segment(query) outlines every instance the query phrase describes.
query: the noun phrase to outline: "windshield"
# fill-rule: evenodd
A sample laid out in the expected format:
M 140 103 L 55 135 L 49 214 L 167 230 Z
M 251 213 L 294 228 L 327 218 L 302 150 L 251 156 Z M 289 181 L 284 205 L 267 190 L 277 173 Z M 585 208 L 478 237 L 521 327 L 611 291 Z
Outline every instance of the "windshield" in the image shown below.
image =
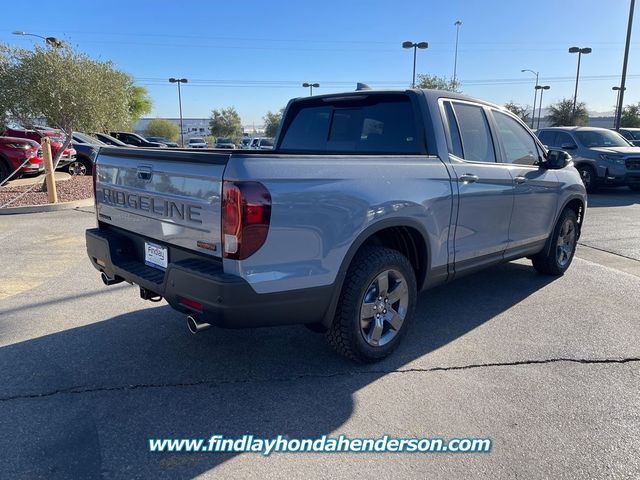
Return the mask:
M 627 131 L 631 137 L 635 140 L 640 140 L 640 130 L 633 131 L 629 130 L 627 130 Z
M 263 146 L 273 146 L 273 140 L 271 139 L 263 139 L 260 141 L 260 145 Z
M 77 132 L 73 133 L 74 140 L 81 142 L 79 143 L 82 143 L 96 145 L 106 145 L 105 143 L 98 139 L 90 136 L 83 133 Z
M 200 138 L 191 138 L 189 141 L 189 143 L 204 143 L 204 140 Z
M 588 148 L 595 147 L 628 147 L 629 143 L 620 135 L 616 132 L 610 131 L 605 131 L 588 130 L 586 131 L 576 131 L 575 133 L 581 143 Z
M 218 138 L 217 141 L 217 143 L 224 144 L 228 144 L 233 143 L 230 138 Z

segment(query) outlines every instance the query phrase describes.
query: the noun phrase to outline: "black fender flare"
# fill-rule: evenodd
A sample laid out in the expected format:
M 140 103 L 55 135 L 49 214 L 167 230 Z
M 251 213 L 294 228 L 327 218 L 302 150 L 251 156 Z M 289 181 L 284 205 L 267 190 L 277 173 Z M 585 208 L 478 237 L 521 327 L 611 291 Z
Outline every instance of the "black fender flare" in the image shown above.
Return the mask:
M 321 322 L 323 326 L 328 328 L 333 321 L 347 271 L 353 259 L 358 251 L 365 243 L 368 240 L 377 233 L 385 229 L 393 227 L 407 227 L 412 228 L 418 231 L 424 240 L 427 258 L 425 272 L 425 278 L 417 278 L 418 290 L 428 276 L 431 269 L 431 249 L 428 236 L 426 230 L 422 224 L 416 220 L 408 217 L 394 217 L 380 220 L 370 225 L 360 232 L 347 251 L 342 261 L 333 285 L 333 291 L 330 303 Z
M 578 231 L 578 240 L 580 235 L 585 213 L 586 208 L 586 204 L 583 197 L 579 195 L 575 194 L 567 198 L 563 204 L 562 207 L 557 210 L 557 213 L 554 219 L 553 227 L 550 234 L 545 243 L 544 247 L 542 251 L 546 255 L 548 255 L 550 251 L 551 245 L 558 220 L 563 211 L 566 209 L 569 203 L 575 200 L 579 200 L 581 202 L 583 211 L 581 220 L 579 224 L 580 227 Z

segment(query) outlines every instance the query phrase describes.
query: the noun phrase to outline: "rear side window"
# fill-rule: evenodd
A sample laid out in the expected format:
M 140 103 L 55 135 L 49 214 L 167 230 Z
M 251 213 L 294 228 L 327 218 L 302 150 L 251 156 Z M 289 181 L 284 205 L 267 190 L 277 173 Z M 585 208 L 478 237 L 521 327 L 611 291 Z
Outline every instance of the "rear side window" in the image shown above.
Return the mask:
M 280 145 L 281 151 L 353 153 L 420 154 L 422 149 L 417 134 L 416 121 L 412 105 L 408 97 L 399 95 L 389 96 L 378 95 L 328 103 L 309 105 L 301 104 L 296 111 L 289 112 L 292 116 Z
M 555 146 L 556 142 L 555 140 L 556 136 L 556 132 L 551 130 L 546 130 L 539 133 L 538 137 L 543 145 L 550 146 Z
M 463 158 L 470 161 L 489 162 L 496 162 L 495 151 L 486 116 L 484 111 L 481 106 L 452 102 L 453 108 L 457 122 L 462 142 Z

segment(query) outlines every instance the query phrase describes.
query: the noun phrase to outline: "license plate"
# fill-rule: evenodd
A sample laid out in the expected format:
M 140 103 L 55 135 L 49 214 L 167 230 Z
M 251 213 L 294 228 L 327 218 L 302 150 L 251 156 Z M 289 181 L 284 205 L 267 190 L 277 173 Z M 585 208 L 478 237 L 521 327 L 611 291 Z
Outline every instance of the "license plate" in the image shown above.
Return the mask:
M 152 267 L 159 268 L 165 270 L 168 265 L 168 248 L 163 247 L 149 242 L 145 242 L 145 264 Z

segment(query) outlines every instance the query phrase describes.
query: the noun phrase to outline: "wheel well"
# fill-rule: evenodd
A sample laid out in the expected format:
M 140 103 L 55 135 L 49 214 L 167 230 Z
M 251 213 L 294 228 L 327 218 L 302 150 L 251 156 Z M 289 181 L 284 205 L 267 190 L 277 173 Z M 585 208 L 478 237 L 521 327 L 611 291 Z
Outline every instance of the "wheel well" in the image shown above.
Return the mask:
M 578 199 L 574 199 L 567 203 L 567 204 L 565 208 L 569 208 L 569 209 L 573 210 L 576 215 L 578 223 L 579 224 L 581 225 L 584 214 L 584 206 L 582 201 Z
M 382 229 L 374 233 L 364 242 L 360 248 L 366 246 L 375 245 L 382 246 L 396 250 L 403 254 L 409 261 L 413 267 L 419 291 L 425 279 L 427 270 L 427 247 L 423 235 L 416 229 L 412 227 L 400 226 L 395 226 Z

